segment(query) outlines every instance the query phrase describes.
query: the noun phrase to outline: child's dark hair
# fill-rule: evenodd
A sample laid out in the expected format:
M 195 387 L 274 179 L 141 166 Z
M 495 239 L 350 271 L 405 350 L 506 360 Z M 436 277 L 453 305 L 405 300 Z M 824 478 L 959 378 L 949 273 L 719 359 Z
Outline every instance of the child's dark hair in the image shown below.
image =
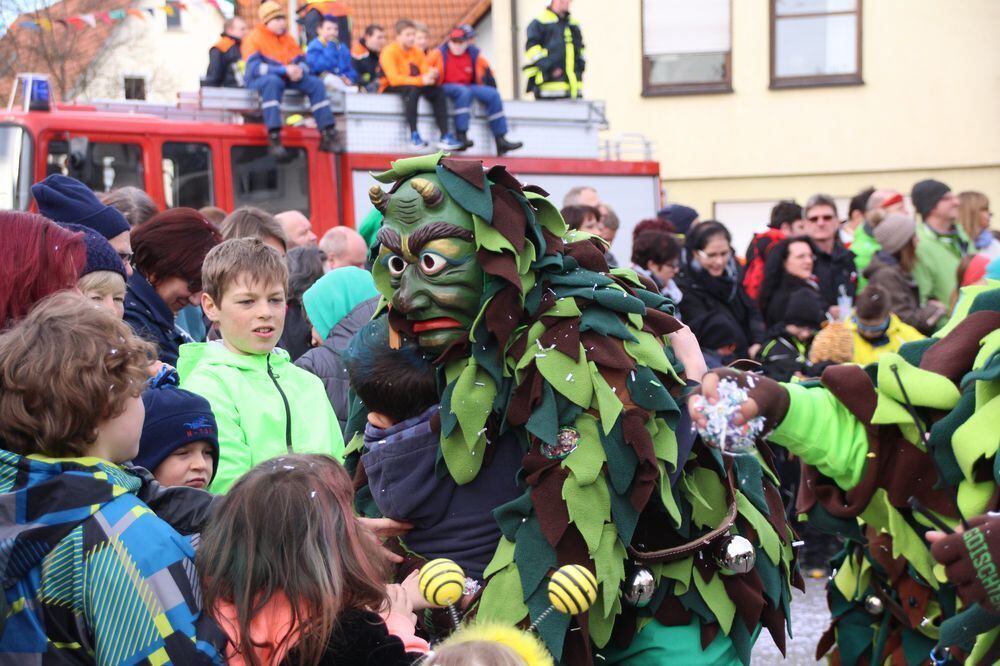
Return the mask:
M 879 320 L 884 320 L 889 313 L 890 309 L 888 294 L 883 288 L 877 285 L 868 285 L 857 297 L 855 308 L 855 313 L 858 318 L 870 321 Z
M 351 386 L 368 411 L 385 415 L 397 423 L 420 414 L 439 401 L 436 383 L 436 371 L 430 360 L 423 355 L 415 343 L 404 340 L 400 349 L 391 349 L 389 343 L 388 317 L 380 317 L 364 326 L 353 339 L 345 354 L 345 362 L 348 372 Z
M 579 229 L 588 217 L 598 220 L 602 219 L 600 212 L 596 207 L 585 205 L 570 205 L 562 208 L 560 212 L 569 229 Z

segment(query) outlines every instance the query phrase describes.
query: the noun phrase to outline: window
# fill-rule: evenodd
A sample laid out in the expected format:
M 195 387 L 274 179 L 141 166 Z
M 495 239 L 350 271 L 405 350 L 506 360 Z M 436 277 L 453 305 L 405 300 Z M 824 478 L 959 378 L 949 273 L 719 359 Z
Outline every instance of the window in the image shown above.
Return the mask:
M 831 85 L 863 84 L 861 64 L 861 0 L 771 0 L 771 88 Z
M 167 1 L 163 7 L 166 14 L 166 24 L 168 29 L 179 29 L 182 27 L 181 22 L 181 3 L 177 2 Z
M 696 3 L 685 0 L 644 0 L 642 7 L 643 71 L 643 95 L 683 94 L 732 91 L 731 60 L 730 0 L 700 0 Z
M 188 207 L 196 209 L 214 204 L 212 156 L 210 146 L 202 143 L 165 142 L 162 149 L 162 164 L 164 192 L 167 207 Z
M 286 147 L 290 158 L 286 163 L 280 164 L 268 154 L 266 146 L 234 146 L 231 150 L 231 159 L 233 174 L 234 207 L 249 205 L 258 206 L 273 214 L 289 210 L 298 210 L 309 217 L 309 188 L 306 150 L 302 148 Z
M 124 98 L 128 100 L 146 100 L 146 78 L 143 76 L 123 76 L 124 90 Z
M 96 192 L 105 192 L 124 186 L 134 186 L 145 190 L 142 150 L 139 144 L 111 142 L 92 142 L 87 137 L 79 136 L 64 140 L 53 140 L 48 143 L 46 158 L 46 174 L 59 173 L 78 179 Z

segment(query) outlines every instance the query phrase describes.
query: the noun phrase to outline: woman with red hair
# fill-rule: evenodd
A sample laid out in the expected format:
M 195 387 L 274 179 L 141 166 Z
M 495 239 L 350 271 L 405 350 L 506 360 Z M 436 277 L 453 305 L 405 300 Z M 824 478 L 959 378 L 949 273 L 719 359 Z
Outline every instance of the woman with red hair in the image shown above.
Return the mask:
M 223 240 L 218 229 L 197 211 L 190 208 L 174 208 L 156 215 L 143 225 L 133 228 L 131 235 L 134 273 L 128 280 L 125 302 L 125 320 L 137 334 L 157 344 L 159 360 L 170 365 L 176 365 L 180 344 L 193 341 L 189 335 L 175 323 L 175 316 L 188 304 L 200 304 L 202 264 L 207 253 Z
M 0 273 L 0 330 L 5 330 L 27 315 L 36 302 L 57 291 L 76 288 L 78 276 L 86 261 L 86 249 L 82 234 L 70 231 L 39 215 L 13 211 L 0 211 Z

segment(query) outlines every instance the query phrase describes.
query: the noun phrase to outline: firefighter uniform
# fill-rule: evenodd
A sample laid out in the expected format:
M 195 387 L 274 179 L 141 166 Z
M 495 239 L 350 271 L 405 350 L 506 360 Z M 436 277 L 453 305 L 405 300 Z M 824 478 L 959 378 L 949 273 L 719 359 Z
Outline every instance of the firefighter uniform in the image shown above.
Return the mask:
M 582 79 L 585 66 L 584 46 L 579 22 L 568 13 L 561 16 L 549 8 L 528 25 L 524 70 L 527 77 L 527 91 L 534 93 L 536 99 L 577 98 L 582 96 Z
M 243 87 L 243 74 L 241 50 L 241 41 L 227 34 L 223 34 L 209 52 L 209 64 L 206 75 L 203 79 L 203 85 L 214 87 Z

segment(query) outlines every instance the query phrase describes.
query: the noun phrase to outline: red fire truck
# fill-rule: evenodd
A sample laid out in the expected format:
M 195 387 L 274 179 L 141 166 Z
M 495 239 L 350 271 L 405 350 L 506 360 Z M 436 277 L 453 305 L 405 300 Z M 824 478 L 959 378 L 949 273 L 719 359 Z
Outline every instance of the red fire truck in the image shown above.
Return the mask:
M 177 105 L 111 101 L 51 105 L 35 103 L 0 111 L 0 209 L 31 209 L 30 185 L 52 173 L 62 173 L 79 179 L 98 192 L 131 185 L 145 190 L 161 207 L 215 205 L 227 211 L 250 204 L 275 212 L 298 209 L 310 217 L 318 234 L 337 224 L 352 226 L 369 208 L 366 191 L 373 182 L 367 172 L 387 169 L 390 161 L 408 155 L 404 148 L 407 138 L 398 97 L 374 95 L 347 95 L 335 101 L 338 125 L 347 137 L 347 151 L 337 155 L 318 151 L 319 132 L 307 126 L 286 126 L 283 137 L 292 158 L 281 165 L 267 154 L 264 127 L 251 121 L 257 102 L 246 90 L 205 89 L 194 95 L 180 97 Z M 516 156 L 468 155 L 492 164 L 501 162 L 524 181 L 542 185 L 558 200 L 573 185 L 592 185 L 621 217 L 623 242 L 630 240 L 629 226 L 655 213 L 659 198 L 659 164 L 649 159 L 638 161 L 600 159 L 598 131 L 605 126 L 601 105 L 591 102 L 514 102 L 506 103 L 511 134 L 526 145 Z M 478 146 L 493 146 L 484 118 L 475 118 L 470 134 Z M 296 119 L 296 99 L 286 98 L 288 117 Z M 431 123 L 428 108 L 420 123 Z M 627 256 L 627 242 L 616 250 Z

